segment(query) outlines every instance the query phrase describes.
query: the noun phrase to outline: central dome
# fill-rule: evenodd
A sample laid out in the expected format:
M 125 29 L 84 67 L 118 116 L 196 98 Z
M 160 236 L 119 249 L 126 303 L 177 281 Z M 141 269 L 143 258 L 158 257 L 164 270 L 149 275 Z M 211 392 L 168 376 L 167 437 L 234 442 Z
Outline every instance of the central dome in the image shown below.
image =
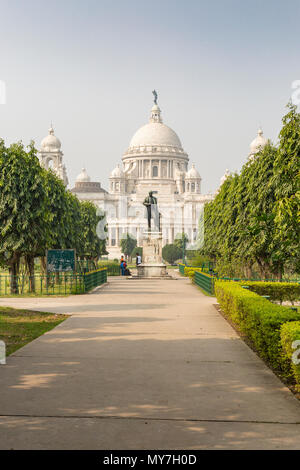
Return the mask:
M 169 146 L 178 148 L 183 149 L 179 138 L 175 132 L 169 127 L 163 124 L 161 117 L 161 112 L 159 107 L 155 104 L 152 108 L 151 113 L 150 122 L 139 129 L 134 135 L 130 143 L 129 148 L 135 147 L 156 146 Z
M 160 122 L 150 122 L 139 129 L 134 135 L 130 143 L 130 147 L 135 147 L 153 145 L 171 146 L 179 148 L 182 148 L 182 146 L 178 136 L 172 129 Z

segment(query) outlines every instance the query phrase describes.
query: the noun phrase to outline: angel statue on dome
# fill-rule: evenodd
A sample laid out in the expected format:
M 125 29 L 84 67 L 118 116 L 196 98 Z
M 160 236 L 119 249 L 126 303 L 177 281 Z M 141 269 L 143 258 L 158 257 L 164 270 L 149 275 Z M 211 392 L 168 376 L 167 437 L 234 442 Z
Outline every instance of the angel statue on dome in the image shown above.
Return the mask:
M 158 94 L 157 94 L 156 90 L 153 90 L 152 92 L 154 96 L 154 103 L 157 105 Z

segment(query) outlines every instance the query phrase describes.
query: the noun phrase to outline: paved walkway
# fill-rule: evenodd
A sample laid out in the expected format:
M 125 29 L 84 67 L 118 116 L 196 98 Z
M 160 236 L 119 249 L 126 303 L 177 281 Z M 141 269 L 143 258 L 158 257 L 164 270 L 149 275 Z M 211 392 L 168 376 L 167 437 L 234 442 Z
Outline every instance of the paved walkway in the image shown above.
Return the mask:
M 0 366 L 0 448 L 51 449 L 285 449 L 300 449 L 300 404 L 265 365 L 239 338 L 235 332 L 214 307 L 215 299 L 205 296 L 186 279 L 158 281 L 147 281 L 112 278 L 107 286 L 92 294 L 65 298 L 19 299 L 1 299 L 0 304 L 72 314 L 72 316 L 56 328 L 10 356 L 6 366 Z

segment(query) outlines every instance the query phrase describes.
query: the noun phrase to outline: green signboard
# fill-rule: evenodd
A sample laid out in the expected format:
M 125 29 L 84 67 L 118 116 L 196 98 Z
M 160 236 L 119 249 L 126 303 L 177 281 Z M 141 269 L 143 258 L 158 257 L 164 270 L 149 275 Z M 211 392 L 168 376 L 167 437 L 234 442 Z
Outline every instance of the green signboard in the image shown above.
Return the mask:
M 71 271 L 75 271 L 75 250 L 73 249 L 62 250 L 56 249 L 52 249 L 47 251 L 47 272 L 58 272 Z

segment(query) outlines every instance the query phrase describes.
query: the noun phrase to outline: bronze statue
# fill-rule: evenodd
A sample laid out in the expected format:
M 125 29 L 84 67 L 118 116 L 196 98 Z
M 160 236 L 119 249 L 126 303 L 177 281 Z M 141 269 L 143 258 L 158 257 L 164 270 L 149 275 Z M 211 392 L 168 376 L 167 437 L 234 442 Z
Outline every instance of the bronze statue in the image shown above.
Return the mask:
M 146 206 L 147 210 L 148 227 L 148 231 L 151 232 L 151 220 L 153 217 L 155 227 L 159 232 L 160 230 L 160 215 L 158 211 L 157 202 L 157 198 L 153 196 L 153 191 L 150 191 L 148 196 L 144 199 L 143 205 Z

